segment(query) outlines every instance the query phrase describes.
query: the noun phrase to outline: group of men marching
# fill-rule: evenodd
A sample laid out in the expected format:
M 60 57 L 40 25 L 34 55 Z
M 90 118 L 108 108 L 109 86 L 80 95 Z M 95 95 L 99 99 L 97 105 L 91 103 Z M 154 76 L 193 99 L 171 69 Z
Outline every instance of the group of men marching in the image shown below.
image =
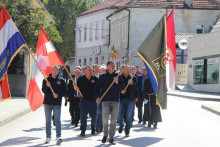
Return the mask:
M 106 65 L 102 65 L 86 66 L 82 67 L 78 66 L 75 67 L 74 75 L 72 77 L 74 81 L 65 78 L 67 73 L 63 72 L 63 78 L 60 78 L 59 73 L 59 68 L 56 66 L 52 67 L 52 74 L 47 78 L 48 82 L 44 80 L 43 83 L 42 90 L 44 94 L 44 104 L 46 120 L 46 143 L 49 143 L 51 139 L 51 126 L 52 110 L 54 117 L 54 123 L 56 126 L 56 132 L 57 142 L 58 146 L 62 142 L 61 135 L 61 109 L 62 97 L 69 101 L 69 110 L 71 117 L 71 124 L 77 128 L 80 120 L 80 129 L 81 131 L 80 136 L 85 136 L 87 125 L 88 114 L 91 119 L 91 134 L 94 135 L 103 131 L 102 143 L 105 143 L 109 136 L 109 143 L 115 145 L 114 138 L 116 130 L 116 125 L 118 121 L 119 127 L 118 132 L 120 133 L 125 132 L 125 136 L 129 137 L 133 121 L 135 105 L 136 104 L 138 111 L 139 124 L 143 122 L 144 125 L 148 120 L 148 128 L 152 125 L 155 130 L 157 127 L 157 123 L 162 121 L 159 107 L 156 103 L 156 94 L 155 94 L 145 67 L 142 68 L 142 74 L 138 75 L 136 72 L 135 67 L 126 65 L 122 65 L 118 71 L 115 70 L 115 64 L 113 61 L 109 61 Z M 142 108 L 144 105 L 144 113 L 142 116 Z M 110 128 L 108 123 L 110 118 Z M 50 87 L 54 90 L 52 92 Z

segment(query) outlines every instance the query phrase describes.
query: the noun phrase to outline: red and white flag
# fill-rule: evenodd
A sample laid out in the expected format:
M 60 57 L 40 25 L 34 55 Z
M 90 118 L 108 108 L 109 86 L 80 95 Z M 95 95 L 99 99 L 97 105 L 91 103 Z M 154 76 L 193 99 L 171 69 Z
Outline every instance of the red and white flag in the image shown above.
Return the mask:
M 0 102 L 7 99 L 11 98 L 10 90 L 9 85 L 8 77 L 7 72 L 3 77 L 0 82 Z
M 166 77 L 167 89 L 168 91 L 173 90 L 175 90 L 175 80 L 176 62 L 176 52 L 175 35 L 175 27 L 174 23 L 173 10 L 172 10 L 166 21 L 167 40 L 166 57 Z
M 54 66 L 59 65 L 63 65 L 63 62 L 58 53 L 54 47 L 52 43 L 49 38 L 44 31 L 43 28 L 41 28 L 39 33 L 39 37 L 36 52 L 37 61 L 39 65 L 43 71 L 46 76 L 50 76 L 49 75 L 51 72 L 51 67 Z M 28 95 L 27 95 L 31 108 L 33 111 L 40 107 L 43 103 L 44 100 L 44 96 L 42 92 L 42 82 L 44 78 L 42 74 L 36 66 L 34 63 L 33 70 L 32 77 L 31 77 L 28 91 Z

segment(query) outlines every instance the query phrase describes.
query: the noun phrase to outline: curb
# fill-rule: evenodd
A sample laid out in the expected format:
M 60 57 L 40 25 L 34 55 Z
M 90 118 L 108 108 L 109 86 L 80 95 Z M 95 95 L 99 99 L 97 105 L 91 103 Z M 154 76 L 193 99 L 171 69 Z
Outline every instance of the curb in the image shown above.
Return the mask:
M 30 108 L 28 109 L 27 109 L 19 113 L 9 117 L 1 121 L 0 122 L 0 126 L 2 126 L 12 121 L 17 119 L 22 116 L 32 111 L 31 110 Z
M 215 114 L 220 116 L 220 112 L 208 107 L 204 105 L 202 105 L 201 108 L 211 112 Z
M 166 94 L 169 95 L 176 96 L 180 97 L 194 100 L 207 101 L 216 101 L 220 102 L 220 98 L 210 98 L 198 97 L 188 96 L 175 94 L 169 93 Z

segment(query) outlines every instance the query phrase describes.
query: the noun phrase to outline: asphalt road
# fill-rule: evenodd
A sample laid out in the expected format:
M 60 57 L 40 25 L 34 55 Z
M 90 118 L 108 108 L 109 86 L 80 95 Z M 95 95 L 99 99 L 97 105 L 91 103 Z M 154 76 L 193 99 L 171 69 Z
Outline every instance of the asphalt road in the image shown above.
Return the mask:
M 220 134 L 220 117 L 201 108 L 201 104 L 204 104 L 205 102 L 198 101 L 180 98 L 172 96 L 168 96 L 168 110 L 162 111 L 162 116 L 163 122 L 158 124 L 158 129 L 154 130 L 138 123 L 137 115 L 135 115 L 135 121 L 129 137 L 125 138 L 124 132 L 120 134 L 116 132 L 115 140 L 118 146 L 142 147 L 146 146 L 155 147 L 220 147 L 220 142 L 219 138 Z M 29 113 L 7 124 L 0 127 L 0 146 L 25 147 L 56 146 L 55 129 L 53 126 L 52 140 L 49 145 L 44 145 L 45 137 L 45 119 L 43 106 L 36 111 Z M 70 124 L 70 116 L 67 107 L 62 106 L 62 136 L 63 142 L 60 146 L 68 147 L 72 146 L 85 147 L 93 147 L 110 146 L 108 143 L 104 144 L 101 143 L 102 133 L 91 136 L 91 131 L 89 125 L 85 137 L 79 137 L 80 132 L 79 127 L 73 128 Z M 90 120 L 88 120 L 89 124 L 90 126 Z

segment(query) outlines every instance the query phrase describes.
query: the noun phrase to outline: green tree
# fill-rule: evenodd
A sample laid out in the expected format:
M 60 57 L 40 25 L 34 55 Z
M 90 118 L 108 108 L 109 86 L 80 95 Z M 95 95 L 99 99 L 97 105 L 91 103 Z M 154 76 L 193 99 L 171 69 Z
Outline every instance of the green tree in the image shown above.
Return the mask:
M 38 40 L 38 36 L 40 27 L 43 27 L 52 41 L 56 43 L 58 42 L 60 43 L 62 42 L 62 38 L 59 33 L 59 32 L 56 27 L 56 22 L 53 21 L 49 19 L 49 18 L 45 12 L 45 10 L 41 7 L 40 6 L 36 0 L 18 0 L 20 1 L 14 0 L 2 0 L 2 3 L 6 5 L 5 6 L 8 12 L 12 18 L 18 28 L 18 29 L 24 38 L 30 48 L 32 48 L 35 52 L 36 45 Z
M 75 56 L 75 33 L 74 29 L 76 24 L 76 19 L 77 15 L 87 10 L 93 6 L 94 6 L 94 3 L 89 3 L 88 0 L 43 0 L 43 3 L 50 13 L 52 15 L 53 15 L 55 22 L 56 20 L 56 25 L 63 39 L 63 42 L 61 43 L 55 43 L 56 48 L 64 61 L 65 60 L 69 57 L 74 56 Z

